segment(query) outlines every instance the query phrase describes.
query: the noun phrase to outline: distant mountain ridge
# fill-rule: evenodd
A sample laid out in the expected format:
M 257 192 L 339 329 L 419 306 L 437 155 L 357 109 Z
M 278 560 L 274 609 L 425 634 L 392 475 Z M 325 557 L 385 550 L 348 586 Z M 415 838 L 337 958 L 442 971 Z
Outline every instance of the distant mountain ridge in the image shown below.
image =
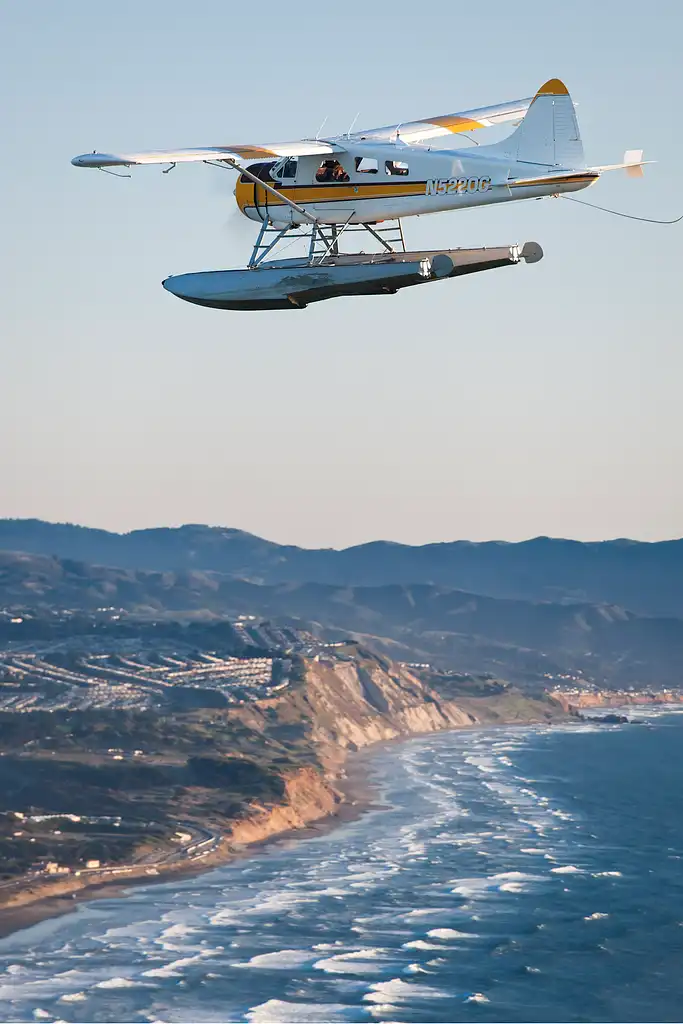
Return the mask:
M 66 524 L 27 519 L 0 519 L 0 549 L 47 555 L 124 568 L 179 572 L 190 570 L 212 571 L 262 584 L 314 582 L 336 586 L 370 586 L 424 584 L 449 587 L 493 597 L 537 601 L 571 601 L 616 604 L 646 615 L 683 617 L 683 539 L 649 543 L 629 540 L 586 542 L 541 537 L 517 543 L 457 541 L 414 546 L 381 540 L 345 549 L 310 549 L 278 544 L 236 529 L 197 525 L 139 530 L 124 534 Z
M 233 616 L 241 614 L 312 624 L 330 638 L 352 634 L 400 660 L 427 661 L 465 671 L 485 671 L 518 681 L 538 680 L 563 672 L 578 672 L 612 684 L 638 683 L 680 686 L 683 681 L 683 619 L 641 616 L 611 604 L 533 602 L 489 597 L 429 584 L 344 587 L 313 582 L 261 585 L 209 571 L 145 571 L 93 565 L 78 560 L 0 551 L 0 607 L 91 610 L 111 606 L 149 617 Z

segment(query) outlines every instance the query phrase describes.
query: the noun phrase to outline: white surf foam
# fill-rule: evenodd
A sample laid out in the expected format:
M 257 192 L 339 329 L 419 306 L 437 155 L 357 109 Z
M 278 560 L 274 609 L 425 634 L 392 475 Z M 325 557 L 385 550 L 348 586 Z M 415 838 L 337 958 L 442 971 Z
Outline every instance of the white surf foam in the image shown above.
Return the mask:
M 550 869 L 551 873 L 558 874 L 573 874 L 584 873 L 583 869 L 580 868 L 574 865 L 565 865 L 556 867 Z
M 287 970 L 301 966 L 310 962 L 315 959 L 316 955 L 312 950 L 286 949 L 253 956 L 249 961 L 231 964 L 232 967 L 249 968 L 261 968 Z
M 442 950 L 450 948 L 441 944 L 432 943 L 419 939 L 413 941 L 407 942 L 403 944 L 402 948 L 406 949 L 429 950 Z
M 453 879 L 447 884 L 457 883 L 451 891 L 452 892 L 467 897 L 482 897 L 490 894 L 491 890 L 491 883 L 488 878 L 472 877 L 473 878 Z
M 427 970 L 419 964 L 415 963 L 412 963 L 405 968 L 404 973 L 409 973 L 407 974 L 416 973 L 432 974 L 435 973 Z
M 490 1001 L 484 994 L 480 993 L 474 993 L 467 997 L 465 1001 L 469 1003 L 475 1003 L 484 1004 Z
M 447 908 L 439 907 L 431 907 L 429 908 L 415 909 L 408 912 L 402 916 L 404 920 L 434 916 L 441 917 L 445 915 L 450 916 L 452 915 L 452 911 Z
M 371 990 L 363 996 L 363 1001 L 381 1004 L 397 1005 L 411 1003 L 417 1000 L 443 998 L 447 996 L 445 992 L 426 985 L 405 981 L 399 978 L 389 980 L 376 983 L 371 986 Z
M 473 939 L 478 937 L 476 934 L 463 932 L 450 928 L 436 928 L 431 930 L 426 934 L 431 938 L 448 939 Z
M 607 918 L 610 914 L 600 912 L 596 912 L 592 914 L 584 917 L 584 920 L 588 921 L 593 920 L 598 920 Z
M 342 956 L 324 959 L 317 961 L 313 964 L 313 968 L 329 974 L 335 974 L 361 976 L 382 974 L 386 966 L 377 960 L 347 960 Z
M 183 977 L 179 969 L 199 962 L 207 957 L 219 955 L 219 950 L 207 950 L 197 955 L 188 957 L 180 958 L 158 968 L 153 968 L 142 972 L 142 977 L 155 977 L 164 978 Z
M 115 989 L 132 988 L 145 987 L 144 983 L 135 981 L 124 977 L 115 976 L 97 983 L 92 987 L 100 989 Z
M 248 1010 L 244 1017 L 251 1024 L 303 1024 L 308 1021 L 312 1024 L 318 1024 L 322 1021 L 344 1020 L 351 1017 L 353 1009 L 343 1004 L 334 1004 L 293 1002 L 276 999 L 271 999 Z

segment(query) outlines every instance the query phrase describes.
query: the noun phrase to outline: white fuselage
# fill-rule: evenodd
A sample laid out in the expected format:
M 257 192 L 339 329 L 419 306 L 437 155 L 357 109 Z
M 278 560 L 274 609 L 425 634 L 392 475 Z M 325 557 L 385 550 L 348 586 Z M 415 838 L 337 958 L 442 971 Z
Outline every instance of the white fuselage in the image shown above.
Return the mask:
M 599 173 L 586 168 L 565 168 L 518 161 L 487 151 L 497 147 L 469 148 L 465 150 L 436 150 L 423 146 L 343 140 L 347 151 L 334 156 L 348 180 L 319 180 L 320 157 L 306 156 L 289 162 L 288 177 L 278 178 L 276 165 L 274 179 L 266 179 L 267 183 L 321 222 L 326 224 L 373 223 L 391 219 L 541 197 L 583 189 L 598 179 Z M 236 198 L 242 212 L 252 220 L 282 225 L 302 223 L 305 219 L 297 210 L 259 186 L 242 181 L 236 190 Z

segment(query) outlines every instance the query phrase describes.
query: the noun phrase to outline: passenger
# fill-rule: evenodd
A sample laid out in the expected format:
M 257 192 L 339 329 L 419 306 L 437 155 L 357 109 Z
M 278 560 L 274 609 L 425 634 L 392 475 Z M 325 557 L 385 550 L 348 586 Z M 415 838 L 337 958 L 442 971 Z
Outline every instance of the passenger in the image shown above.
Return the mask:
M 330 160 L 324 160 L 316 174 L 316 180 L 319 182 L 325 182 L 333 180 L 333 173 L 336 161 Z
M 350 180 L 348 175 L 341 164 L 335 160 L 325 160 L 321 165 L 316 175 L 317 182 L 347 182 Z

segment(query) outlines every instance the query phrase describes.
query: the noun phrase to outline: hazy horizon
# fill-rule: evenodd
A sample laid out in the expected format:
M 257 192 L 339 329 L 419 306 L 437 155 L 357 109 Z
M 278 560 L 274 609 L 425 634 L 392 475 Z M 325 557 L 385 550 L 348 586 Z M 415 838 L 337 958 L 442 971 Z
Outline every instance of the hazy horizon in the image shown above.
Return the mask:
M 431 9 L 419 18 L 426 40 L 416 46 L 414 10 L 347 4 L 342 25 L 336 8 L 320 8 L 315 19 L 284 17 L 293 47 L 280 32 L 256 35 L 251 11 L 215 1 L 88 2 L 3 4 L 0 62 L 6 159 L 0 165 L 3 243 L 0 261 L 0 334 L 3 339 L 3 401 L 0 405 L 0 516 L 40 517 L 126 531 L 162 523 L 227 523 L 286 544 L 344 547 L 380 538 L 407 543 L 536 537 L 664 539 L 683 534 L 683 359 L 679 256 L 683 228 L 636 223 L 561 201 L 530 202 L 404 221 L 407 243 L 414 248 L 541 242 L 545 260 L 387 296 L 333 300 L 302 311 L 227 313 L 183 304 L 160 287 L 167 273 L 245 265 L 256 231 L 234 208 L 234 175 L 202 166 L 136 169 L 128 181 L 70 166 L 71 157 L 82 152 L 293 139 L 313 135 L 327 114 L 326 133 L 344 132 L 359 110 L 358 125 L 379 125 L 529 96 L 550 76 L 565 80 L 575 100 L 588 164 L 610 164 L 636 146 L 657 163 L 637 182 L 616 171 L 579 198 L 639 216 L 670 217 L 683 212 L 683 144 L 677 116 L 683 7 L 666 1 L 643 7 L 613 0 L 525 18 L 507 4 Z
M 565 541 L 583 543 L 614 543 L 623 541 L 641 543 L 666 543 L 683 540 L 683 535 L 650 539 L 623 536 L 582 538 L 553 535 L 543 533 L 511 539 L 502 537 L 492 537 L 477 539 L 466 537 L 452 537 L 434 538 L 416 542 L 399 541 L 394 538 L 381 536 L 367 538 L 350 545 L 294 543 L 271 535 L 260 534 L 249 528 L 225 523 L 192 522 L 160 523 L 133 527 L 123 530 L 109 529 L 96 524 L 63 520 L 59 521 L 30 516 L 32 517 L 0 517 L 0 522 L 5 521 L 32 522 L 36 521 L 58 526 L 70 526 L 101 531 L 122 536 L 141 531 L 159 529 L 172 530 L 193 527 L 235 531 L 254 536 L 272 543 L 313 549 L 343 550 L 347 548 L 378 543 L 385 543 L 418 547 L 436 544 L 462 543 L 477 544 L 491 543 L 504 544 L 515 544 L 538 540 Z

